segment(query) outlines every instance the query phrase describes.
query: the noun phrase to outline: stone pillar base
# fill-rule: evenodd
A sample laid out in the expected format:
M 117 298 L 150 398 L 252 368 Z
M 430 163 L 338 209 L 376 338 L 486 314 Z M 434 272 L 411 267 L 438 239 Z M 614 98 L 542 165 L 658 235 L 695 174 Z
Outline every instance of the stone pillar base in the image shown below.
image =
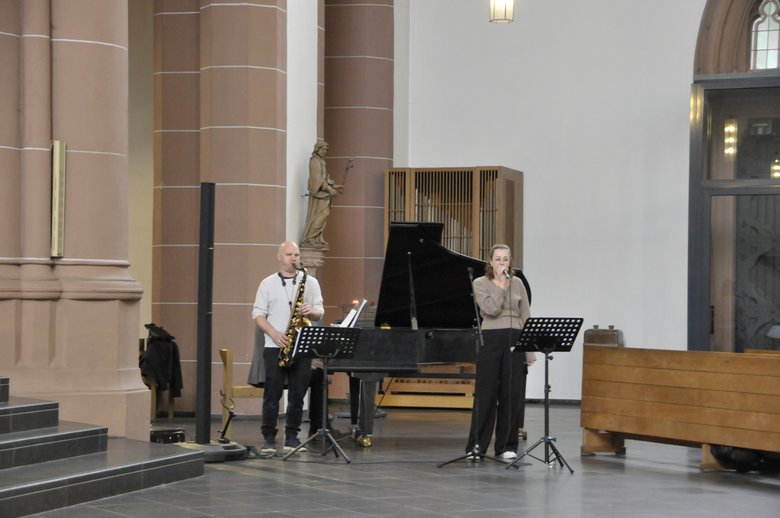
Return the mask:
M 120 436 L 143 441 L 149 441 L 150 413 L 150 391 L 140 380 L 140 375 L 137 368 L 118 373 L 116 371 L 99 373 L 91 372 L 67 371 L 54 372 L 35 369 L 18 369 L 4 372 L 10 379 L 9 385 L 11 395 L 56 402 L 59 404 L 59 419 L 107 427 L 109 436 L 116 437 Z M 100 390 L 88 380 L 99 380 L 98 385 L 108 386 L 113 385 L 114 389 Z
M 308 274 L 317 277 L 317 268 L 323 265 L 324 261 L 324 254 L 326 250 L 322 249 L 308 248 L 300 248 L 300 253 L 301 265 L 306 268 Z
M 0 301 L 0 338 L 4 338 L 4 353 L 0 361 L 0 374 L 9 378 L 10 395 L 54 401 L 60 404 L 60 419 L 108 427 L 109 435 L 149 441 L 150 393 L 143 383 L 138 365 L 138 338 L 137 334 L 138 298 L 120 299 L 108 297 L 137 297 L 124 282 L 117 287 L 104 280 L 100 290 L 89 291 L 73 289 L 66 292 L 94 297 L 94 299 L 24 300 Z

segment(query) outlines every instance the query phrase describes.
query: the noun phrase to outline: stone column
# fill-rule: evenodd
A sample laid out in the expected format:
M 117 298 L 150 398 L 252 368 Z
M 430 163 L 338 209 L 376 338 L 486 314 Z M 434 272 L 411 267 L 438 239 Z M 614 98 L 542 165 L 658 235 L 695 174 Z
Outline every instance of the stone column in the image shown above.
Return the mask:
M 19 335 L 16 328 L 20 317 L 21 271 L 20 261 L 21 255 L 21 167 L 23 148 L 21 132 L 23 112 L 21 106 L 22 101 L 21 90 L 22 79 L 14 73 L 0 74 L 0 113 L 5 114 L 0 119 L 0 192 L 0 347 L 2 351 L 0 362 L 3 371 L 12 367 L 19 348 Z M 0 30 L 5 36 L 0 39 L 0 55 L 5 66 L 11 70 L 19 70 L 22 77 L 28 68 L 22 65 L 23 26 L 20 2 L 1 2 L 0 7 Z M 48 144 L 38 152 L 48 156 Z
M 197 331 L 197 299 L 200 181 L 200 0 L 171 1 L 154 0 L 154 49 L 154 199 L 152 320 L 175 336 L 180 349 L 184 387 L 181 398 L 175 400 L 175 411 L 194 411 Z
M 244 384 L 253 352 L 254 326 L 250 310 L 261 278 L 277 270 L 276 252 L 285 237 L 286 189 L 286 1 L 215 2 L 194 0 L 173 2 L 161 0 L 155 3 L 157 60 L 156 177 L 157 188 L 153 312 L 157 321 L 177 337 L 182 357 L 185 388 L 181 400 L 177 400 L 177 410 L 193 411 L 195 388 L 198 216 L 199 182 L 215 182 L 215 241 L 214 254 L 212 411 L 218 414 L 221 373 L 218 348 L 231 348 L 234 353 L 234 380 Z M 236 412 L 258 413 L 258 401 L 238 400 Z
M 20 292 L 16 305 L 16 323 L 9 323 L 16 339 L 13 355 L 3 355 L 2 374 L 11 377 L 11 393 L 59 401 L 63 419 L 109 426 L 109 434 L 148 440 L 148 389 L 142 384 L 138 368 L 137 305 L 142 290 L 127 272 L 127 2 L 90 2 L 87 10 L 83 2 L 34 1 L 19 3 L 22 37 L 20 53 L 22 75 L 19 96 L 23 122 L 20 194 L 19 246 Z M 68 145 L 65 197 L 65 250 L 62 259 L 50 259 L 50 139 L 60 139 Z M 7 333 L 9 322 L 1 323 Z
M 330 251 L 320 274 L 325 299 L 332 319 L 341 317 L 339 306 L 364 297 L 374 301 L 378 295 L 384 252 L 384 201 L 383 186 L 384 170 L 392 166 L 393 132 L 393 1 L 376 0 L 349 4 L 338 0 L 325 0 L 325 139 L 330 145 L 327 160 L 329 174 L 338 184 L 343 182 L 346 163 L 352 157 L 354 166 L 349 172 L 345 184 L 344 194 L 335 198 L 325 231 Z
M 377 301 L 384 257 L 384 192 L 383 187 L 384 169 L 392 167 L 393 133 L 393 105 L 394 7 L 392 1 L 378 0 L 350 3 L 333 0 L 325 0 L 324 115 L 324 138 L 329 144 L 327 163 L 329 173 L 336 183 L 344 183 L 344 193 L 334 199 L 325 233 L 330 249 L 324 265 L 319 268 L 318 275 L 326 304 L 326 320 L 330 322 L 340 319 L 352 300 L 366 298 L 370 301 Z M 331 394 L 335 397 L 346 397 L 348 384 L 345 376 L 335 376 Z M 353 166 L 344 180 L 348 159 L 353 159 Z
M 306 248 L 305 247 L 300 249 L 300 263 L 306 270 L 308 275 L 311 275 L 316 278 L 318 268 L 322 266 L 324 262 L 324 250 L 320 249 Z
M 20 178 L 20 219 L 18 223 L 21 232 L 19 265 L 21 281 L 19 312 L 24 343 L 18 343 L 14 360 L 16 365 L 34 364 L 36 358 L 47 359 L 55 343 L 54 321 L 48 316 L 55 313 L 62 290 L 61 282 L 54 277 L 51 258 L 51 211 L 48 203 L 41 203 L 51 199 L 52 157 L 50 151 L 52 112 L 52 91 L 50 25 L 51 16 L 49 3 L 41 0 L 22 4 L 20 9 L 22 33 L 20 59 L 22 94 L 20 98 L 20 111 L 22 120 Z M 12 389 L 17 390 L 20 380 L 13 380 Z

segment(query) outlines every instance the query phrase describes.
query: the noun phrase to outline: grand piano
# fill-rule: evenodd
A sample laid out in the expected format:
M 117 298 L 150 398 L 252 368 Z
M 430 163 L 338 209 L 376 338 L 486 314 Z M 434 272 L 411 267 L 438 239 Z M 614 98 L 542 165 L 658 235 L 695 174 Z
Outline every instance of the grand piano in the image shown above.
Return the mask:
M 362 329 L 352 358 L 329 360 L 329 371 L 349 372 L 360 380 L 360 399 L 359 442 L 364 446 L 371 446 L 377 384 L 383 377 L 417 373 L 422 365 L 475 362 L 477 347 L 476 310 L 472 295 L 470 273 L 475 278 L 484 274 L 485 262 L 446 249 L 441 243 L 443 223 L 409 222 L 405 223 L 391 223 L 386 250 L 382 277 L 373 328 L 360 323 Z M 515 269 L 513 273 L 522 280 L 530 298 L 530 286 L 520 270 Z

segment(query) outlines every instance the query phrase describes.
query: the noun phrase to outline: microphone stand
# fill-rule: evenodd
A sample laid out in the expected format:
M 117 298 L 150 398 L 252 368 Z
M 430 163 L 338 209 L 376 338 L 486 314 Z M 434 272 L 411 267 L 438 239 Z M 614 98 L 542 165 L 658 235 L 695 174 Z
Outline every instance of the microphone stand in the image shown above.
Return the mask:
M 475 443 L 470 452 L 440 464 L 436 467 L 441 468 L 446 465 L 467 459 L 472 463 L 477 462 L 483 458 L 489 459 L 501 464 L 506 463 L 495 457 L 486 455 L 481 450 L 479 444 L 477 430 L 477 422 L 479 414 L 479 399 L 475 381 L 475 386 L 473 412 L 471 426 L 475 439 Z M 478 339 L 475 343 L 476 345 L 476 358 L 478 361 L 480 352 L 484 346 L 484 340 L 482 332 L 479 310 L 473 290 L 473 282 L 474 280 L 472 267 L 467 267 L 468 274 L 470 283 L 472 300 L 474 305 L 475 317 Z
M 411 329 L 416 331 L 419 329 L 417 317 L 416 304 L 415 289 L 412 264 L 412 255 L 411 251 L 407 251 L 407 259 L 409 282 L 410 304 L 410 321 Z

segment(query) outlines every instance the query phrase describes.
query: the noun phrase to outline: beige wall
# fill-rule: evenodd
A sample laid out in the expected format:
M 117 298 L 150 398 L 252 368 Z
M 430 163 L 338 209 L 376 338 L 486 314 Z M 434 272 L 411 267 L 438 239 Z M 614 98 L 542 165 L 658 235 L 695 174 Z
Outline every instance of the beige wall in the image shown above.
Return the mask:
M 153 111 L 154 107 L 153 92 L 153 0 L 134 0 L 128 3 L 129 11 L 129 106 L 128 114 L 129 140 L 128 152 L 129 204 L 129 254 L 130 272 L 143 288 L 144 292 L 139 304 L 139 314 L 138 338 L 146 337 L 146 330 L 143 325 L 152 321 L 151 300 L 152 272 L 153 186 Z

